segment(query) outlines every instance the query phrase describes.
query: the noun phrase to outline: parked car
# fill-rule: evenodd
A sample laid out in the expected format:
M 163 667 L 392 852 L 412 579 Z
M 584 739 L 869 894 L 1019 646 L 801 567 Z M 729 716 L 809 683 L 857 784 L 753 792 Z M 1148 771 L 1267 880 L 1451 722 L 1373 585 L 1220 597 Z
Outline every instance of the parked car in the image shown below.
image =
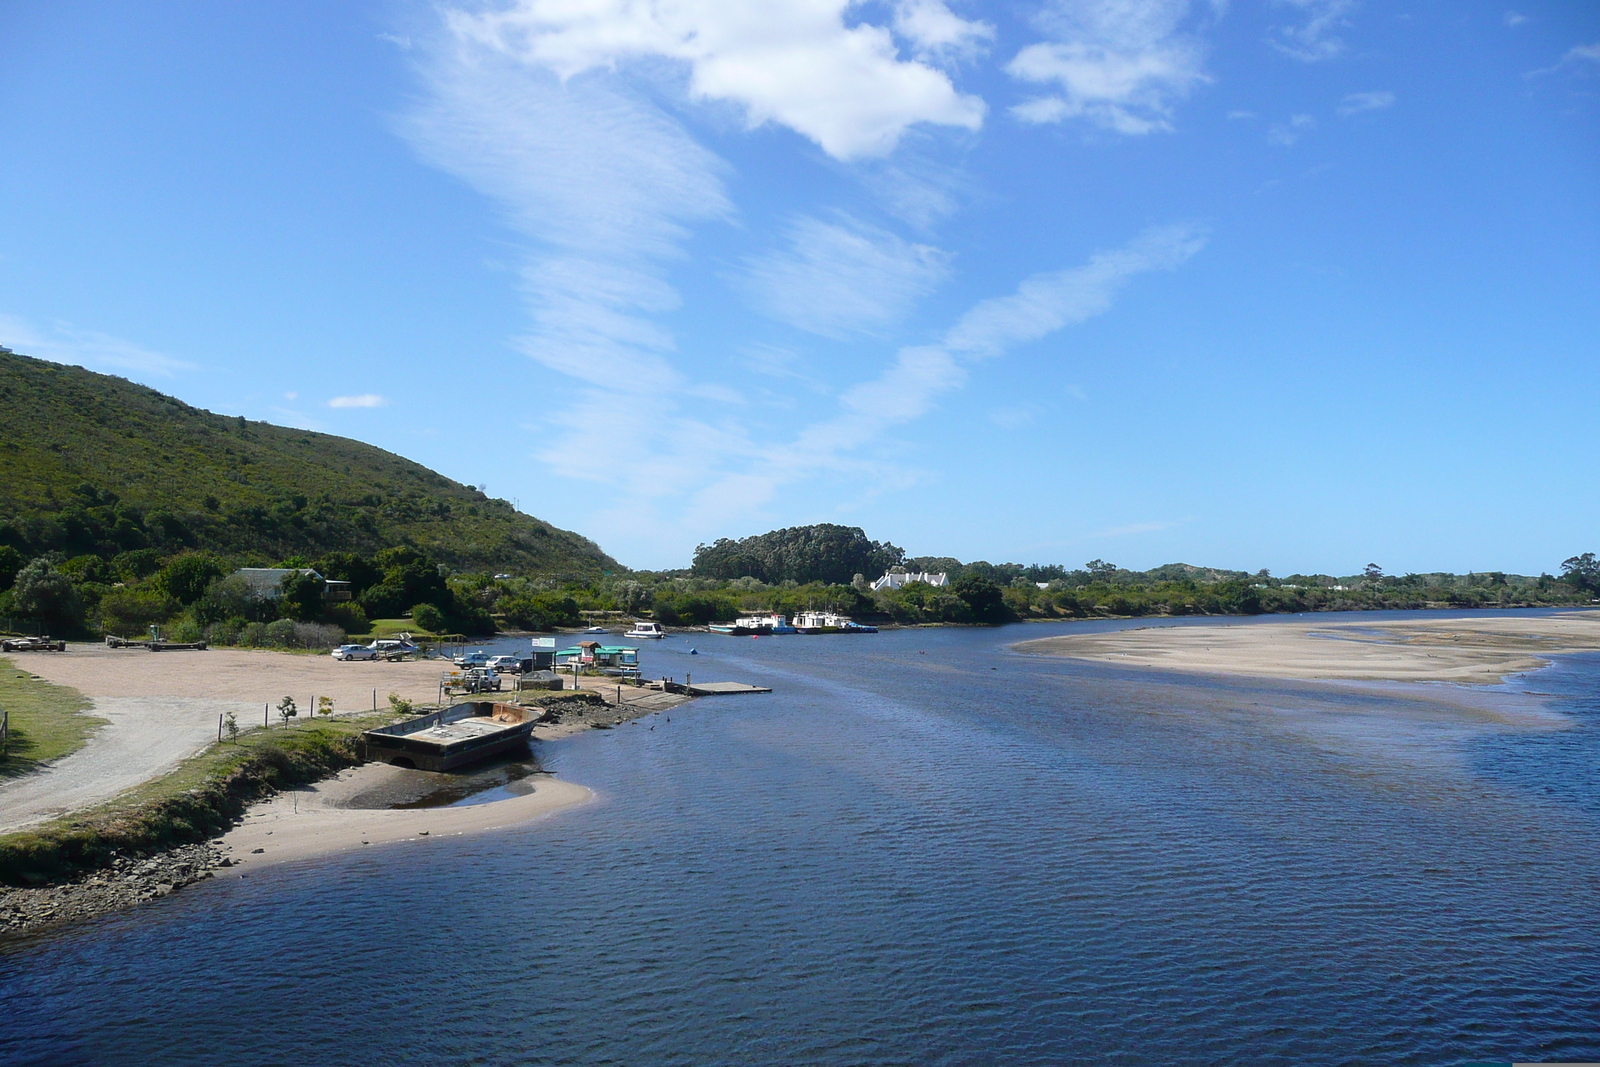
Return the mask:
M 378 657 L 378 652 L 369 646 L 353 644 L 347 644 L 331 650 L 331 655 L 335 660 L 346 661 L 360 660 L 375 661 Z
M 486 663 L 486 667 L 498 672 L 513 673 L 521 673 L 523 661 L 514 655 L 497 655 L 490 658 Z
M 461 682 L 461 688 L 468 692 L 477 693 L 489 691 L 499 691 L 502 686 L 502 680 L 495 671 L 485 668 L 473 668 L 464 672 Z
M 8 652 L 25 651 L 66 651 L 66 645 L 65 641 L 53 641 L 47 636 L 41 637 L 29 637 L 11 638 L 0 640 L 0 651 Z
M 480 668 L 489 666 L 491 657 L 486 652 L 478 650 L 455 657 L 453 661 L 456 666 L 464 668 Z

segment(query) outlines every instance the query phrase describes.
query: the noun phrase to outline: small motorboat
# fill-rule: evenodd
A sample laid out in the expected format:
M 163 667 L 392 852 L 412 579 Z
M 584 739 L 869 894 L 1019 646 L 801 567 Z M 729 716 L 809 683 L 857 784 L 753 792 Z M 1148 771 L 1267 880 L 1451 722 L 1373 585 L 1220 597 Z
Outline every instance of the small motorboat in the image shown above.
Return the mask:
M 648 621 L 636 621 L 632 628 L 623 635 L 628 638 L 639 639 L 660 639 L 666 636 L 665 631 L 659 623 Z
M 605 634 L 609 632 L 605 626 L 597 625 L 596 624 L 579 631 L 586 634 Z

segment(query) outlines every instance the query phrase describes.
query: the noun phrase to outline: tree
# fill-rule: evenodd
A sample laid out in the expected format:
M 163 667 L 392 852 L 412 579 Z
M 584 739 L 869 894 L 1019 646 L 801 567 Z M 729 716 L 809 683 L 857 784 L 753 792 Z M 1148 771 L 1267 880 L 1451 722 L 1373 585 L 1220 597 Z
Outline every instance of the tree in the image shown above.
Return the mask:
M 82 604 L 69 579 L 54 568 L 47 559 L 39 558 L 27 564 L 17 573 L 12 591 L 14 609 L 20 614 L 35 620 L 43 627 L 52 629 L 75 630 L 82 626 Z
M 988 623 L 997 623 L 1005 621 L 1008 615 L 1001 588 L 986 578 L 970 576 L 958 580 L 951 588 L 952 592 L 966 603 L 976 621 Z
M 284 726 L 287 727 L 290 719 L 298 716 L 298 710 L 295 702 L 292 696 L 287 695 L 277 704 L 278 712 L 283 720 Z
M 23 557 L 16 549 L 8 545 L 0 545 L 0 592 L 11 588 L 18 573 L 23 565 Z
M 1575 587 L 1592 592 L 1600 592 L 1600 561 L 1592 551 L 1566 559 L 1562 565 L 1562 579 Z
M 313 621 L 321 617 L 323 610 L 323 595 L 324 583 L 315 573 L 308 571 L 295 571 L 285 575 L 280 584 L 279 609 L 283 617 L 298 621 Z
M 427 602 L 415 605 L 412 610 L 412 621 L 419 629 L 432 633 L 439 633 L 445 626 L 445 614 L 435 605 Z
M 1097 558 L 1086 564 L 1085 569 L 1090 575 L 1092 580 L 1109 581 L 1119 570 L 1118 566 Z
M 208 553 L 191 553 L 176 557 L 168 562 L 152 579 L 159 589 L 186 606 L 194 603 L 202 597 L 212 582 L 223 577 L 227 572 L 220 560 Z
M 326 717 L 334 715 L 334 701 L 332 697 L 324 695 L 317 697 L 317 713 Z
M 224 729 L 230 743 L 237 743 L 237 741 L 240 730 L 235 713 L 232 710 L 226 713 L 224 720 Z

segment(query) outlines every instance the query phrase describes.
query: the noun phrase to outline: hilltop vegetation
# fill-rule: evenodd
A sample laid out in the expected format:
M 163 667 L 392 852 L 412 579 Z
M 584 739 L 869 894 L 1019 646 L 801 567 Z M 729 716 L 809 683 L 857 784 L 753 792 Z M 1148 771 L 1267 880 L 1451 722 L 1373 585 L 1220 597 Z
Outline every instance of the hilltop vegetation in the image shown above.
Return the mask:
M 70 637 L 106 632 L 137 636 L 150 624 L 166 624 L 177 639 L 276 645 L 320 645 L 346 632 L 364 632 L 369 618 L 404 616 L 425 607 L 416 628 L 480 633 L 494 628 L 480 591 L 494 573 L 511 574 L 507 590 L 522 593 L 523 617 L 536 622 L 564 616 L 544 610 L 536 592 L 563 583 L 584 582 L 622 568 L 589 540 L 552 526 L 404 458 L 353 440 L 214 414 L 118 378 L 21 356 L 0 347 L 0 618 Z M 326 577 L 350 582 L 351 601 L 329 604 L 304 580 L 291 579 L 281 600 L 264 600 L 226 577 L 240 566 L 312 566 Z
M 90 555 L 106 560 L 131 552 L 152 551 L 162 559 L 186 550 L 207 550 L 237 562 L 265 564 L 288 557 L 340 551 L 370 554 L 398 545 L 413 547 L 455 570 L 537 574 L 559 579 L 583 579 L 621 568 L 591 541 L 516 511 L 511 505 L 381 449 L 345 438 L 214 414 L 122 379 L 21 356 L 0 347 L 0 542 L 28 559 L 54 552 L 64 559 Z

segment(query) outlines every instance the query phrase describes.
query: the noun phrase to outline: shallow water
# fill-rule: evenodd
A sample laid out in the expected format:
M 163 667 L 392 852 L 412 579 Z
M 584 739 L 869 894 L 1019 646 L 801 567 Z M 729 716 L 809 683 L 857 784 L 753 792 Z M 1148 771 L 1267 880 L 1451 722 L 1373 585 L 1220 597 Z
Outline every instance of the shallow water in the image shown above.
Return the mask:
M 713 698 L 630 725 L 535 747 L 542 767 L 598 790 L 600 802 L 515 831 L 363 853 L 195 887 L 148 907 L 0 953 L 0 1062 L 47 1064 L 1062 1064 L 1411 1064 L 1600 1059 L 1600 791 L 1597 787 L 1600 657 L 1574 657 L 1451 710 L 1448 687 L 1369 687 L 1176 677 L 1004 653 L 1003 644 L 1066 629 L 1039 625 L 1006 630 L 902 630 L 873 636 L 734 638 L 700 635 L 644 646 L 644 673 L 771 684 L 773 695 Z

